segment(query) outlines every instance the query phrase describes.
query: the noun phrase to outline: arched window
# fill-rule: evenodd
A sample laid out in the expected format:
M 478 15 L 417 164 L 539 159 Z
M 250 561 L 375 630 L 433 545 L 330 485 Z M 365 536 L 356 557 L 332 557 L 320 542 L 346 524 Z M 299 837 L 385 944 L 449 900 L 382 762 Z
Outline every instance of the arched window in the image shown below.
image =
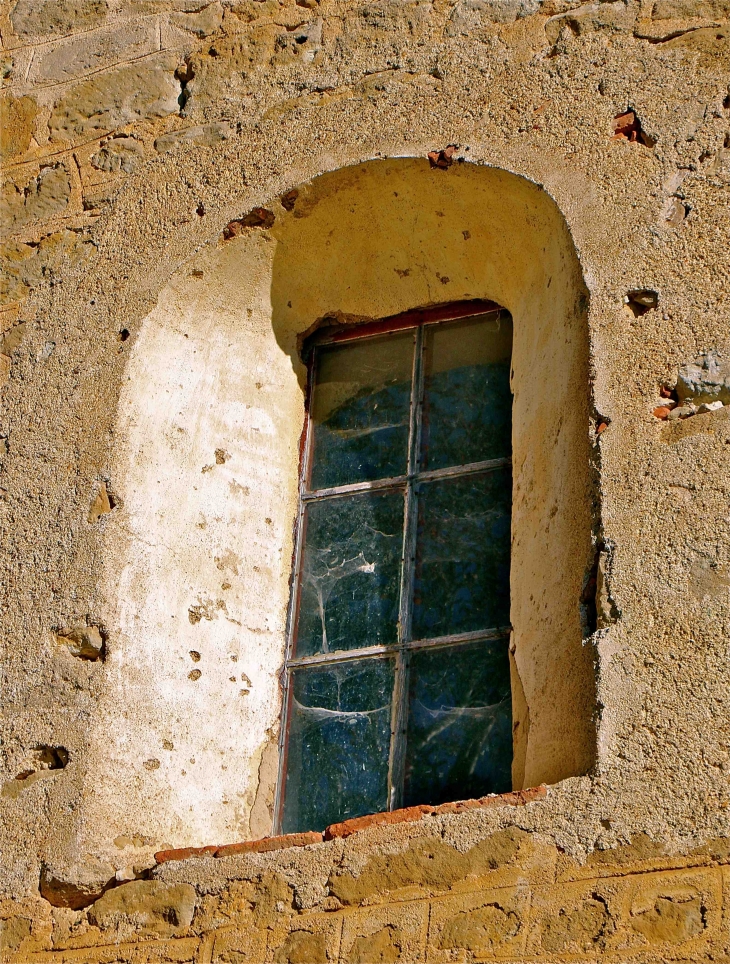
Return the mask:
M 303 448 L 288 647 L 277 821 L 283 833 L 314 829 L 359 815 L 423 803 L 434 804 L 511 789 L 512 727 L 509 656 L 512 397 L 509 384 L 513 326 L 509 312 L 486 302 L 471 302 L 412 312 L 379 323 L 320 330 L 308 345 L 309 393 Z

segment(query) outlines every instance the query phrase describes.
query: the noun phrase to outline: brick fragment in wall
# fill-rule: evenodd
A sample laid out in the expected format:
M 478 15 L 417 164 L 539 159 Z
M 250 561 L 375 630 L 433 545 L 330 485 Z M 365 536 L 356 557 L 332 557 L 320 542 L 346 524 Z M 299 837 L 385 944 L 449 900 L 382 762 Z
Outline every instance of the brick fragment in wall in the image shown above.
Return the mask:
M 71 32 L 97 26 L 105 21 L 109 8 L 107 0 L 18 0 L 11 10 L 10 19 L 13 29 L 19 37 L 40 37 L 61 35 Z
M 11 177 L 4 181 L 0 198 L 0 221 L 6 230 L 19 230 L 34 221 L 46 219 L 63 213 L 69 204 L 71 195 L 71 185 L 67 171 L 62 164 L 42 168 L 38 175 L 20 183 Z
M 166 116 L 179 110 L 180 86 L 174 75 L 178 57 L 165 51 L 157 57 L 95 75 L 66 89 L 54 106 L 49 121 L 50 139 L 71 141 L 101 131 L 110 131 L 127 124 Z
M 34 99 L 28 96 L 16 97 L 10 96 L 1 103 L 2 121 L 0 125 L 0 159 L 6 161 L 22 156 L 29 148 L 33 134 L 33 125 L 38 112 L 38 107 Z
M 157 24 L 148 19 L 138 22 L 124 22 L 103 28 L 97 31 L 83 33 L 51 45 L 39 48 L 33 59 L 28 79 L 31 84 L 58 83 L 80 78 L 84 74 L 110 67 L 121 62 L 127 62 L 154 52 L 158 49 Z
M 95 902 L 89 912 L 89 920 L 103 931 L 114 931 L 121 940 L 134 934 L 152 934 L 162 937 L 171 937 L 178 934 L 190 925 L 195 909 L 196 891 L 190 884 L 172 884 L 151 880 L 136 880 L 111 889 Z
M 224 123 L 215 123 L 206 125 L 198 126 L 162 135 L 155 140 L 154 147 L 160 154 L 188 145 L 211 147 L 230 137 L 230 127 Z

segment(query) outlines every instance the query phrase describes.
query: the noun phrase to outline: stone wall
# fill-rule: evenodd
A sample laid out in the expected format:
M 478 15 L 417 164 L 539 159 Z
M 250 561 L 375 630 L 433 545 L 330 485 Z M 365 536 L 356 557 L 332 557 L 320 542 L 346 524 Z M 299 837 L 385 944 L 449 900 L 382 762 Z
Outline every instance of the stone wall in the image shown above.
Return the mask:
M 2 7 L 0 329 L 4 677 L 1 917 L 10 960 L 222 960 L 712 960 L 730 954 L 724 882 L 730 834 L 730 666 L 730 408 L 722 391 L 685 397 L 696 371 L 723 372 L 730 350 L 730 4 L 725 0 L 624 0 L 583 4 L 569 0 L 234 0 L 20 0 Z M 522 180 L 553 205 L 570 245 L 549 248 L 566 273 L 571 249 L 585 296 L 569 309 L 585 320 L 585 401 L 561 401 L 538 364 L 527 375 L 521 397 L 541 435 L 560 441 L 564 409 L 580 413 L 584 496 L 574 528 L 592 559 L 581 590 L 532 553 L 535 610 L 558 600 L 584 626 L 572 667 L 524 659 L 532 690 L 521 709 L 553 727 L 557 767 L 540 775 L 545 743 L 521 761 L 552 786 L 522 807 L 499 802 L 303 845 L 157 862 L 164 848 L 235 843 L 270 833 L 270 787 L 276 765 L 276 696 L 260 697 L 266 741 L 240 750 L 251 686 L 260 687 L 258 628 L 278 653 L 289 568 L 288 515 L 302 402 L 297 336 L 327 315 L 345 320 L 467 296 L 480 264 L 478 297 L 498 295 L 490 270 L 504 246 L 497 228 L 466 240 L 453 218 L 466 169 Z M 435 240 L 426 257 L 372 271 L 377 255 L 353 264 L 354 282 L 326 288 L 301 269 L 287 241 L 299 230 L 325 267 L 350 221 L 347 209 L 320 239 L 307 237 L 309 187 L 333 175 L 345 196 L 363 168 L 396 157 L 434 179 L 448 206 L 422 194 L 401 214 L 395 197 L 372 195 L 373 239 L 421 218 Z M 177 410 L 174 377 L 189 350 L 193 370 L 221 392 L 221 358 L 232 363 L 229 387 L 246 419 L 215 422 L 202 391 L 186 423 L 205 458 L 176 429 Z M 557 289 L 537 250 L 524 274 L 532 304 Z M 229 545 L 240 561 L 215 548 L 234 500 L 248 541 Z M 563 488 L 557 508 L 543 499 L 544 525 L 572 532 L 571 502 Z M 185 516 L 207 484 L 221 506 L 204 519 Z M 168 538 L 167 517 L 199 548 L 188 557 Z M 256 449 L 255 435 L 278 404 L 282 418 L 269 424 L 273 447 Z M 583 695 L 580 704 L 560 697 L 559 673 Z M 522 214 L 536 239 L 544 225 L 526 203 Z M 287 327 L 288 291 L 297 292 L 297 319 Z M 368 286 L 377 294 L 367 310 L 357 300 Z M 241 650 L 219 647 L 222 626 Z M 569 766 L 560 754 L 568 744 L 580 748 Z M 458 254 L 476 239 L 484 256 Z

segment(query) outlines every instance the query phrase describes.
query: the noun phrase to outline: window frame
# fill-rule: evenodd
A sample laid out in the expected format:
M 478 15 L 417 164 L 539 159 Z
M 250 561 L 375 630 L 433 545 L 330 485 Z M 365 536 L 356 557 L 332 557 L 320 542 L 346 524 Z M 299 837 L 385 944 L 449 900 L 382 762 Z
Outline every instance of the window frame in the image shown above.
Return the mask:
M 424 330 L 428 326 L 489 314 L 511 314 L 492 301 L 474 299 L 407 311 L 375 322 L 324 325 L 305 339 L 300 355 L 307 368 L 304 424 L 300 439 L 298 490 L 286 631 L 285 657 L 279 676 L 282 693 L 279 740 L 279 763 L 274 804 L 274 833 L 281 833 L 284 814 L 288 743 L 294 671 L 301 668 L 342 663 L 365 658 L 394 658 L 395 679 L 391 717 L 388 774 L 387 813 L 402 808 L 405 777 L 409 660 L 410 652 L 499 639 L 509 640 L 511 625 L 415 640 L 410 638 L 416 551 L 417 509 L 416 487 L 421 482 L 479 474 L 512 466 L 511 456 L 425 471 L 419 470 L 424 392 Z M 299 612 L 303 555 L 306 527 L 304 519 L 306 507 L 312 503 L 369 491 L 402 491 L 404 496 L 404 519 L 399 591 L 398 640 L 396 644 L 380 645 L 301 657 L 293 657 Z M 406 329 L 414 329 L 414 344 L 410 402 L 407 468 L 404 475 L 313 490 L 309 489 L 312 430 L 311 408 L 317 368 L 317 350 L 323 347 L 378 337 Z

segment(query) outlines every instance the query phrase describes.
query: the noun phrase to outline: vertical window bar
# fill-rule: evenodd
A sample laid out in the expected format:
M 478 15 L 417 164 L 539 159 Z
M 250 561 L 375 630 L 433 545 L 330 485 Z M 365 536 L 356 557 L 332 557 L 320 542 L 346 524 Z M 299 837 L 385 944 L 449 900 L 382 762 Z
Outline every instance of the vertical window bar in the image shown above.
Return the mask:
M 300 445 L 300 468 L 297 511 L 293 536 L 294 544 L 291 589 L 287 615 L 285 660 L 280 676 L 282 683 L 282 712 L 278 745 L 279 767 L 275 791 L 273 833 L 281 833 L 287 768 L 288 733 L 290 712 L 292 672 L 289 663 L 293 656 L 294 638 L 297 622 L 303 543 L 304 514 L 306 506 L 303 496 L 308 487 L 311 445 L 311 409 L 316 373 L 318 351 L 314 347 L 308 370 L 304 425 Z
M 412 599 L 414 577 L 417 516 L 417 490 L 414 478 L 419 469 L 423 396 L 423 326 L 419 325 L 414 331 L 414 352 L 410 414 L 408 463 L 407 470 L 408 480 L 405 493 L 403 560 L 401 572 L 398 648 L 396 663 L 392 714 L 388 793 L 389 807 L 391 811 L 402 807 L 405 765 L 409 653 L 405 646 L 411 636 Z

